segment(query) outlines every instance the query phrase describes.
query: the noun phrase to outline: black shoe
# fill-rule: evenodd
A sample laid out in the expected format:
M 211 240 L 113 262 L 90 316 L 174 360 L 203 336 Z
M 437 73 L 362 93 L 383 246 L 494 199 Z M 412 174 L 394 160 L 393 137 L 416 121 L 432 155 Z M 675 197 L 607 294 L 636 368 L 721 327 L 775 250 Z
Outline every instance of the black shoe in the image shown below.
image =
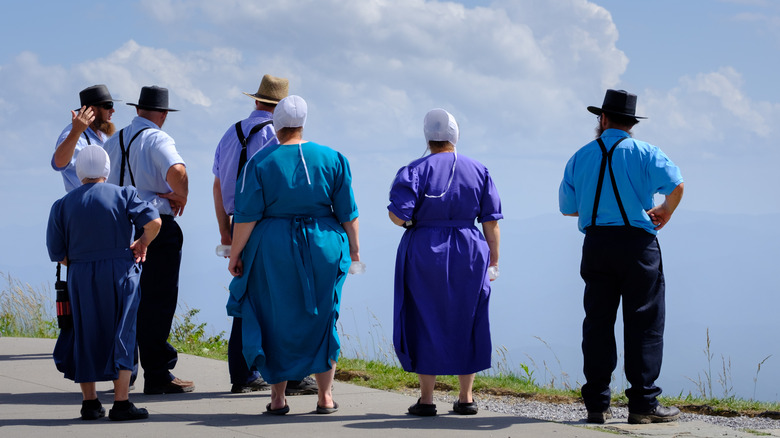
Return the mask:
M 286 404 L 281 408 L 275 409 L 271 409 L 271 403 L 268 403 L 266 407 L 266 412 L 272 415 L 283 415 L 287 414 L 290 410 L 289 406 Z
M 648 412 L 644 413 L 635 413 L 629 412 L 628 421 L 629 424 L 644 424 L 657 423 L 672 422 L 678 420 L 681 411 L 676 407 L 666 407 L 659 404 L 655 408 Z
M 267 390 L 270 389 L 270 385 L 261 377 L 258 378 L 250 382 L 243 385 L 233 384 L 231 388 L 231 393 L 247 393 L 255 391 Z
M 109 419 L 116 421 L 123 421 L 144 419 L 148 418 L 148 411 L 144 408 L 138 408 L 129 401 L 129 408 L 121 408 L 113 407 L 109 412 Z
M 285 391 L 285 396 L 304 395 L 318 394 L 318 387 L 316 381 L 312 377 L 308 376 L 302 380 L 298 381 L 294 380 L 288 381 Z
M 144 390 L 144 394 L 150 395 L 163 394 L 172 394 L 192 392 L 195 388 L 194 383 L 190 381 L 184 381 L 178 378 L 173 378 L 175 379 L 163 385 L 157 386 L 149 385 L 145 385 Z
M 611 409 L 607 408 L 608 409 L 602 412 L 592 411 L 588 411 L 586 422 L 596 424 L 604 424 L 608 420 L 612 418 Z
M 478 408 L 475 402 L 465 403 L 456 400 L 453 404 L 453 411 L 461 415 L 474 415 L 478 413 Z
M 418 399 L 417 403 L 416 403 L 408 408 L 408 413 L 412 415 L 421 416 L 435 416 L 437 413 L 435 404 L 424 404 L 420 403 L 420 399 Z
M 105 416 L 105 410 L 99 400 L 95 399 L 96 400 L 86 400 L 82 401 L 82 407 L 80 412 L 82 420 L 95 420 L 101 418 Z
M 329 408 L 320 406 L 321 405 L 317 404 L 316 409 L 316 414 L 331 414 L 337 412 L 339 407 L 338 403 L 334 401 L 333 403 L 333 407 Z

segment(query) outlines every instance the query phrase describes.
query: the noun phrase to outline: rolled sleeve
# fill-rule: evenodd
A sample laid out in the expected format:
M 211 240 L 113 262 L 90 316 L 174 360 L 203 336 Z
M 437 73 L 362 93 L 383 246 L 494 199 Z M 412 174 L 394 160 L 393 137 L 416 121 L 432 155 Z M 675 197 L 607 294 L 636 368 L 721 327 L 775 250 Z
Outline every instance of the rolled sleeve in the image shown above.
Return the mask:
M 404 167 L 398 171 L 391 187 L 389 198 L 390 198 L 390 203 L 387 208 L 400 219 L 406 221 L 411 220 L 419 195 L 419 177 L 416 168 Z

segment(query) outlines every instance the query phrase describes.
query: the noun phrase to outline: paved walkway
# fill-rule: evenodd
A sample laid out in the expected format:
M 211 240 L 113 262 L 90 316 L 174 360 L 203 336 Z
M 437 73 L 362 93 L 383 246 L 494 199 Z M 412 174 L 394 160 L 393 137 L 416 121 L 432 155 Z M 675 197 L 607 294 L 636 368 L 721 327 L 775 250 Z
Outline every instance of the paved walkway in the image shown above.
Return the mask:
M 55 369 L 51 356 L 54 339 L 0 338 L 0 437 L 50 438 L 111 436 L 176 437 L 269 437 L 308 436 L 342 438 L 376 435 L 386 437 L 535 437 L 610 437 L 605 431 L 585 426 L 585 423 L 563 424 L 482 411 L 477 416 L 458 416 L 449 411 L 451 406 L 438 403 L 438 417 L 420 418 L 407 415 L 405 409 L 415 401 L 414 397 L 335 382 L 334 397 L 340 404 L 339 412 L 331 415 L 314 414 L 317 400 L 315 395 L 288 397 L 291 413 L 281 417 L 261 414 L 270 400 L 270 391 L 231 395 L 226 362 L 181 354 L 176 369 L 177 376 L 196 381 L 196 391 L 188 394 L 146 396 L 139 390 L 144 386 L 140 376 L 136 391 L 131 391 L 131 401 L 151 412 L 148 421 L 112 422 L 106 418 L 93 421 L 81 421 L 79 415 L 81 396 L 77 385 L 66 379 Z M 635 427 L 624 423 L 609 423 L 609 430 L 634 436 L 737 437 L 756 436 L 723 428 L 714 428 L 702 423 L 686 423 Z M 104 392 L 112 387 L 110 382 L 102 382 L 98 384 L 99 397 L 107 410 L 111 407 L 112 394 Z

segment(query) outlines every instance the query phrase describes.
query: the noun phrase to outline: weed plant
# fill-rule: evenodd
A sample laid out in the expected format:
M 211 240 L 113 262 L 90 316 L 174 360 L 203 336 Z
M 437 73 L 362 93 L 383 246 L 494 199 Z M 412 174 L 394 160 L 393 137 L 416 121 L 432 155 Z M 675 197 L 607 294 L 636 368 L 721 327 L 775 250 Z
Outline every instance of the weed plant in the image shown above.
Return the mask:
M 9 274 L 0 272 L 5 284 L 0 292 L 0 336 L 19 337 L 56 338 L 59 332 L 56 320 L 55 305 L 52 292 L 50 287 L 37 289 L 28 284 L 23 283 Z
M 337 379 L 360 385 L 383 390 L 404 391 L 420 388 L 416 374 L 406 372 L 399 366 L 390 343 L 384 336 L 381 324 L 373 313 L 374 321 L 368 333 L 371 345 L 363 345 L 359 335 L 350 335 L 341 330 L 343 345 L 342 356 L 338 362 Z M 578 384 L 572 388 L 556 354 L 548 343 L 537 337 L 552 352 L 560 371 L 560 377 L 555 376 L 547 364 L 543 363 L 545 377 L 541 382 L 537 381 L 540 368 L 529 356 L 532 366 L 521 363 L 514 367 L 508 358 L 506 346 L 497 347 L 492 369 L 478 374 L 474 384 L 474 394 L 488 394 L 520 397 L 559 403 L 573 403 L 581 401 Z M 705 354 L 708 368 L 696 380 L 690 379 L 698 389 L 698 394 L 659 397 L 662 404 L 680 406 L 684 411 L 712 415 L 739 415 L 780 414 L 780 403 L 741 399 L 734 396 L 730 360 L 721 355 L 721 369 L 717 377 L 713 377 L 712 362 L 715 356 L 711 349 L 711 341 L 707 330 Z M 58 334 L 51 287 L 37 289 L 1 272 L 5 284 L 0 293 L 0 336 L 55 338 Z M 185 308 L 182 314 L 176 315 L 169 340 L 180 352 L 227 361 L 227 340 L 223 333 L 207 334 L 207 324 L 197 321 L 198 309 Z M 457 392 L 458 382 L 456 376 L 439 376 L 436 389 Z M 624 405 L 628 402 L 622 390 L 613 391 L 613 404 Z M 714 379 L 722 386 L 724 397 L 716 399 L 712 389 Z M 771 355 L 759 362 L 754 379 L 754 392 L 762 366 Z M 373 353 L 372 358 L 364 352 L 369 347 Z M 556 387 L 556 382 L 564 387 Z

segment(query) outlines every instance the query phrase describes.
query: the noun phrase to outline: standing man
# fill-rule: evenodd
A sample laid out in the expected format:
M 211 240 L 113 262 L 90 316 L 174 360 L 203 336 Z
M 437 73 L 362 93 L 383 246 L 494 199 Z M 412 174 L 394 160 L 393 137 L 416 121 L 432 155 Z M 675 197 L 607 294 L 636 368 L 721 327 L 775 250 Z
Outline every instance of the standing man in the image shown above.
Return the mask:
M 247 119 L 240 121 L 229 127 L 217 146 L 213 167 L 214 178 L 213 193 L 215 209 L 222 245 L 232 245 L 232 226 L 231 219 L 234 212 L 234 205 L 236 181 L 244 165 L 259 149 L 278 143 L 273 125 L 273 112 L 278 102 L 288 95 L 289 83 L 287 79 L 265 74 L 256 94 L 243 93 L 254 99 L 254 109 Z M 257 370 L 250 370 L 243 355 L 242 328 L 242 318 L 234 318 L 228 345 L 228 363 L 233 393 L 241 393 L 269 389 L 268 385 Z M 317 394 L 317 386 L 313 379 L 308 377 L 303 380 L 289 382 L 287 395 L 300 394 Z
M 111 120 L 112 115 L 115 111 L 113 107 L 115 101 L 104 84 L 90 86 L 79 92 L 81 108 L 72 112 L 72 122 L 61 133 L 56 144 L 56 148 L 51 161 L 51 165 L 54 170 L 61 172 L 67 193 L 82 185 L 76 174 L 75 163 L 79 151 L 84 147 L 91 144 L 102 146 L 107 139 L 113 135 L 115 127 Z
M 662 360 L 665 317 L 665 287 L 660 247 L 656 237 L 657 232 L 667 224 L 683 196 L 683 179 L 679 169 L 659 148 L 631 137 L 631 128 L 643 118 L 635 115 L 637 96 L 622 90 L 610 90 L 606 94 L 601 108 L 589 106 L 588 110 L 598 116 L 597 138 L 577 151 L 567 164 L 559 192 L 560 211 L 565 215 L 578 217 L 578 227 L 585 235 L 582 252 L 581 275 L 585 282 L 583 336 L 584 373 L 586 381 L 581 390 L 588 413 L 587 423 L 603 423 L 610 418 L 610 380 L 617 363 L 617 355 L 614 328 L 618 306 L 622 297 L 624 332 L 625 373 L 631 387 L 625 391 L 628 398 L 629 423 L 638 424 L 676 421 L 679 416 L 679 408 L 661 406 L 656 398 L 662 393 L 654 381 L 659 377 Z M 657 192 L 665 196 L 664 203 L 654 206 L 654 196 Z
M 170 111 L 178 111 L 168 107 L 168 89 L 156 86 L 142 87 L 138 104 L 128 104 L 136 107 L 137 115 L 130 124 L 106 142 L 105 148 L 111 158 L 111 171 L 108 182 L 122 186 L 131 185 L 136 187 L 140 198 L 153 204 L 159 211 L 162 224 L 158 237 L 149 245 L 140 281 L 141 291 L 141 300 L 138 312 L 137 335 L 141 364 L 144 370 L 144 394 L 163 394 L 189 392 L 194 391 L 194 383 L 174 377 L 169 371 L 175 367 L 177 360 L 177 351 L 167 342 L 177 304 L 179 275 L 183 237 L 181 229 L 173 218 L 182 214 L 187 201 L 188 191 L 188 182 L 185 163 L 177 151 L 173 139 L 161 129 Z

